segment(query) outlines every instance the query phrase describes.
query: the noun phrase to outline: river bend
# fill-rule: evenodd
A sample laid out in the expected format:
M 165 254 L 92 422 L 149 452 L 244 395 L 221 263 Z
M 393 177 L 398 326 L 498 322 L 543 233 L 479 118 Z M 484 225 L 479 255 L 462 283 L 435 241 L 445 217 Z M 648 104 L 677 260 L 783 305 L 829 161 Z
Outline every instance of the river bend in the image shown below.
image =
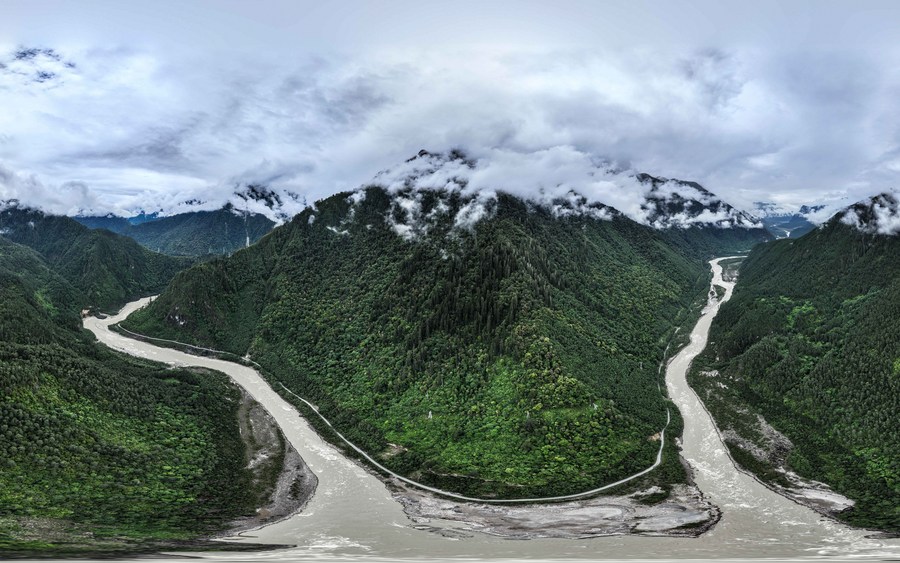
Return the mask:
M 666 373 L 667 390 L 684 417 L 683 455 L 693 468 L 697 485 L 722 511 L 722 520 L 709 532 L 698 538 L 620 536 L 579 540 L 547 539 L 516 541 L 470 532 L 462 540 L 415 528 L 382 481 L 323 441 L 293 406 L 276 393 L 254 369 L 228 361 L 192 355 L 126 337 L 108 328 L 149 302 L 149 298 L 130 303 L 116 315 L 103 319 L 88 317 L 83 323 L 103 344 L 132 355 L 178 366 L 197 366 L 224 372 L 262 404 L 273 416 L 287 437 L 319 479 L 317 492 L 302 513 L 230 540 L 298 546 L 287 549 L 254 553 L 209 553 L 204 556 L 225 561 L 290 561 L 312 559 L 332 561 L 381 560 L 511 559 L 546 560 L 575 559 L 766 559 L 775 560 L 818 559 L 900 559 L 900 540 L 870 539 L 867 532 L 842 525 L 769 490 L 753 478 L 735 468 L 710 416 L 685 379 L 690 363 L 706 346 L 710 325 L 722 302 L 729 300 L 735 283 L 723 281 L 720 259 L 712 260 L 713 283 L 726 289 L 721 300 L 711 298 L 690 336 L 690 343 L 669 362 Z M 431 522 L 438 527 L 466 528 L 459 523 Z M 170 560 L 181 560 L 176 554 Z

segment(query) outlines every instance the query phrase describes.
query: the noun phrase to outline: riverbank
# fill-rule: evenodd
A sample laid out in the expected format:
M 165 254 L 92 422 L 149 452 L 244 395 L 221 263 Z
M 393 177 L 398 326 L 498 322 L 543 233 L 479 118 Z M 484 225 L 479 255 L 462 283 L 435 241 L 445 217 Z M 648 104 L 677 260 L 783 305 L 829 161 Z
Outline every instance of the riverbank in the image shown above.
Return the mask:
M 456 516 L 414 522 L 382 480 L 323 440 L 285 399 L 273 390 L 257 372 L 243 365 L 154 346 L 109 331 L 108 326 L 143 304 L 132 303 L 121 314 L 107 320 L 88 319 L 84 322 L 104 344 L 134 355 L 174 365 L 197 365 L 225 372 L 267 408 L 287 438 L 293 444 L 320 480 L 315 494 L 301 513 L 227 539 L 231 542 L 294 546 L 277 553 L 259 554 L 258 560 L 289 561 L 301 559 L 342 560 L 372 557 L 390 561 L 412 557 L 442 560 L 465 558 L 476 559 L 648 559 L 663 556 L 670 559 L 752 558 L 893 557 L 900 555 L 900 545 L 889 540 L 868 538 L 858 531 L 821 518 L 818 514 L 774 493 L 735 468 L 700 401 L 683 380 L 688 364 L 705 346 L 709 325 L 717 305 L 709 303 L 691 333 L 690 343 L 666 367 L 670 396 L 684 415 L 682 455 L 690 463 L 696 487 L 704 493 L 708 502 L 721 508 L 721 518 L 712 531 L 692 539 L 669 534 L 622 534 L 604 537 L 559 534 L 526 542 L 508 541 L 514 531 L 505 536 L 493 535 L 487 526 L 466 525 Z M 570 520 L 577 520 L 577 502 L 568 508 L 560 504 Z M 493 517 L 498 526 L 508 521 L 501 515 Z M 418 514 L 429 514 L 430 507 L 416 509 Z M 512 515 L 532 505 L 513 507 Z M 240 559 L 257 559 L 248 554 Z
M 507 501 L 470 499 L 423 485 L 392 473 L 341 435 L 337 433 L 338 445 L 348 457 L 356 458 L 362 468 L 386 484 L 415 528 L 436 531 L 443 535 L 457 535 L 459 531 L 450 532 L 444 527 L 433 528 L 428 524 L 434 519 L 463 524 L 465 529 L 514 539 L 550 538 L 580 538 L 619 535 L 634 535 L 696 537 L 714 526 L 720 516 L 719 510 L 705 499 L 701 491 L 690 482 L 668 485 L 665 490 L 653 485 L 652 471 L 660 462 L 666 437 L 664 428 L 657 437 L 662 440 L 656 462 L 639 474 L 590 492 L 549 499 L 539 499 L 526 503 L 502 504 Z M 287 392 L 309 407 L 308 416 L 317 417 L 332 431 L 330 424 L 312 405 L 286 388 Z M 194 352 L 196 347 L 164 339 L 163 345 L 189 353 Z M 151 344 L 155 339 L 125 331 L 114 325 L 120 334 Z M 278 519 L 273 518 L 267 521 L 251 520 L 241 525 L 251 529 Z M 200 348 L 196 350 L 205 356 L 220 356 L 214 349 Z M 625 483 L 639 476 L 645 489 Z M 616 494 L 600 494 L 600 489 L 608 489 Z M 279 511 L 283 518 L 285 508 Z
M 247 468 L 253 473 L 252 486 L 259 490 L 259 497 L 264 500 L 253 515 L 240 518 L 232 522 L 227 530 L 213 537 L 225 537 L 234 535 L 279 521 L 301 511 L 311 499 L 317 487 L 318 479 L 310 469 L 294 446 L 287 441 L 274 419 L 263 406 L 242 389 L 242 399 L 238 415 L 241 434 L 247 453 Z
M 675 485 L 665 502 L 645 504 L 644 500 L 661 490 L 656 487 L 628 495 L 602 496 L 581 500 L 549 504 L 499 505 L 451 501 L 439 498 L 408 487 L 399 482 L 390 482 L 392 497 L 399 502 L 417 529 L 432 531 L 442 535 L 448 535 L 447 529 L 430 525 L 435 519 L 462 523 L 471 531 L 512 539 L 560 538 L 575 539 L 620 535 L 634 535 L 684 537 L 696 537 L 710 529 L 721 517 L 718 508 L 709 503 L 694 485 Z M 453 530 L 450 537 L 458 537 L 459 531 Z

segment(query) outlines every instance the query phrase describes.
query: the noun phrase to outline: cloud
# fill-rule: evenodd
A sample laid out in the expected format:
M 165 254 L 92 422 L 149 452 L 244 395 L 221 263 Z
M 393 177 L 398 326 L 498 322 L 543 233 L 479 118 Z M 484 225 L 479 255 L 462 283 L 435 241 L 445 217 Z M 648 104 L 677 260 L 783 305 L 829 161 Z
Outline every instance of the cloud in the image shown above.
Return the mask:
M 309 18 L 276 18 L 272 3 L 259 8 L 240 34 L 228 33 L 250 8 L 210 11 L 202 2 L 166 28 L 152 10 L 120 11 L 104 7 L 110 22 L 131 22 L 135 38 L 119 37 L 111 29 L 74 41 L 70 29 L 93 29 L 88 16 L 100 7 L 87 2 L 73 18 L 82 27 L 55 25 L 52 18 L 30 27 L 24 24 L 30 9 L 24 3 L 9 11 L 31 35 L 62 38 L 19 59 L 23 47 L 11 44 L 0 58 L 0 104 L 17 110 L 0 113 L 0 165 L 48 186 L 84 185 L 91 210 L 181 209 L 184 201 L 199 200 L 210 206 L 224 204 L 236 187 L 263 183 L 308 202 L 367 183 L 379 170 L 391 169 L 422 148 L 441 152 L 457 146 L 484 165 L 466 173 L 468 189 L 503 190 L 536 200 L 564 197 L 571 189 L 637 218 L 642 214 L 637 187 L 597 171 L 605 167 L 697 181 L 730 203 L 750 210 L 754 201 L 774 201 L 786 206 L 861 198 L 896 184 L 900 173 L 900 107 L 895 102 L 900 89 L 900 53 L 897 48 L 805 51 L 792 36 L 804 29 L 832 29 L 836 35 L 859 26 L 858 20 L 822 21 L 820 15 L 795 14 L 800 25 L 789 25 L 734 7 L 706 6 L 704 14 L 725 23 L 742 15 L 746 29 L 781 29 L 779 38 L 730 44 L 712 37 L 703 47 L 662 45 L 650 41 L 678 21 L 681 35 L 696 32 L 692 17 L 661 7 L 640 15 L 624 9 L 580 7 L 596 16 L 602 31 L 535 5 L 509 10 L 446 14 L 418 4 L 406 11 L 365 11 L 369 22 L 315 11 Z M 566 45 L 552 40 L 527 49 L 509 38 L 537 33 L 534 22 L 559 21 L 559 38 L 569 34 L 627 38 L 631 44 Z M 372 46 L 338 54 L 320 29 L 288 32 L 279 23 L 316 20 L 347 25 L 331 31 Z M 448 25 L 457 17 L 471 24 L 479 19 L 512 25 L 482 33 L 487 42 L 477 42 L 472 27 Z M 422 18 L 445 22 L 447 29 L 402 24 Z M 429 181 L 444 185 L 455 170 L 431 172 Z M 628 20 L 634 28 L 614 25 L 606 12 Z M 55 74 L 52 81 L 33 80 L 40 68 Z M 429 48 L 399 48 L 414 38 Z M 879 22 L 866 20 L 872 37 L 878 37 Z
M 67 182 L 58 186 L 47 186 L 34 175 L 26 176 L 21 175 L 0 165 L 0 204 L 14 200 L 29 207 L 39 208 L 57 214 L 73 214 L 82 209 L 97 205 L 96 197 L 91 192 L 86 184 L 79 182 Z
M 839 218 L 842 223 L 849 225 L 865 233 L 891 236 L 900 234 L 900 192 L 894 191 L 882 193 L 865 201 L 858 202 L 840 214 Z
M 425 213 L 425 193 L 430 192 L 429 199 L 457 197 L 464 203 L 452 220 L 456 229 L 471 229 L 479 220 L 493 215 L 499 191 L 548 209 L 556 217 L 588 216 L 600 220 L 609 220 L 621 213 L 640 223 L 660 229 L 704 224 L 722 227 L 762 228 L 762 224 L 695 184 L 646 176 L 597 159 L 572 147 L 563 146 L 532 152 L 494 149 L 475 159 L 456 149 L 446 154 L 420 151 L 417 156 L 377 174 L 374 179 L 350 196 L 351 204 L 364 200 L 364 188 L 375 186 L 383 188 L 393 195 L 387 222 L 396 233 L 407 240 L 416 240 L 424 236 L 449 209 L 440 199 L 437 206 Z

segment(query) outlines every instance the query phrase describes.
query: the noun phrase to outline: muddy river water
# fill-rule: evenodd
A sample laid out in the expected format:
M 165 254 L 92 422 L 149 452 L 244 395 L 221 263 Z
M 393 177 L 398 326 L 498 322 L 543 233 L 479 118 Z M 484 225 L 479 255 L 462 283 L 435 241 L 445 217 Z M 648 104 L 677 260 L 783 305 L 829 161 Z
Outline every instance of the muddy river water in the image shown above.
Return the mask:
M 307 507 L 300 513 L 279 522 L 229 540 L 235 541 L 296 546 L 283 549 L 256 552 L 191 554 L 225 561 L 368 560 L 548 560 L 583 559 L 688 560 L 728 559 L 732 560 L 861 559 L 900 559 L 900 540 L 872 538 L 870 532 L 849 528 L 769 490 L 733 465 L 708 413 L 686 382 L 686 372 L 692 359 L 704 348 L 712 319 L 716 316 L 720 304 L 729 298 L 735 284 L 723 281 L 719 259 L 712 261 L 713 283 L 727 289 L 721 300 L 711 299 L 691 334 L 690 343 L 668 363 L 666 377 L 669 393 L 684 417 L 683 454 L 693 468 L 698 488 L 723 511 L 721 521 L 710 531 L 697 538 L 618 536 L 584 539 L 547 539 L 511 540 L 467 530 L 463 523 L 431 521 L 431 531 L 414 527 L 383 482 L 321 439 L 291 405 L 278 395 L 255 370 L 236 363 L 192 355 L 125 337 L 107 328 L 147 303 L 147 298 L 127 305 L 119 314 L 105 319 L 87 318 L 84 323 L 102 343 L 126 353 L 174 365 L 205 367 L 225 372 L 271 412 L 285 434 L 319 479 L 318 489 Z M 436 533 L 435 528 L 463 530 L 452 534 Z M 189 557 L 173 554 L 165 558 L 175 561 Z

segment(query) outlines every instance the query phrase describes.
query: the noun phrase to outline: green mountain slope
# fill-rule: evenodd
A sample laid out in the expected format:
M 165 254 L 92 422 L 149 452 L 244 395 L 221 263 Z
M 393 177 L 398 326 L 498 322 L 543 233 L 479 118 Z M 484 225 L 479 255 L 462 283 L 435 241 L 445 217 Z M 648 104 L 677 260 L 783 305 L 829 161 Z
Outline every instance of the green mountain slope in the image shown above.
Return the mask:
M 86 298 L 82 304 L 103 309 L 113 308 L 136 296 L 154 293 L 162 290 L 176 272 L 192 263 L 189 258 L 175 258 L 149 251 L 128 238 L 104 230 L 92 230 L 67 217 L 45 215 L 41 211 L 12 207 L 0 210 L 0 234 L 11 241 L 28 246 L 38 252 L 49 267 L 67 281 Z
M 245 454 L 236 419 L 240 393 L 222 374 L 172 369 L 120 355 L 95 344 L 92 337 L 80 328 L 79 310 L 86 302 L 83 294 L 56 272 L 33 250 L 0 237 L 0 554 L 115 551 L 172 547 L 177 540 L 188 540 L 222 528 L 232 517 L 252 513 L 258 501 L 244 465 Z
M 858 503 L 840 516 L 853 524 L 900 531 L 900 428 L 896 414 L 900 411 L 900 261 L 900 239 L 896 236 L 866 234 L 835 219 L 797 240 L 783 240 L 755 248 L 740 269 L 740 277 L 733 299 L 723 307 L 712 327 L 711 346 L 696 362 L 691 382 L 700 392 L 722 429 L 737 432 L 729 445 L 738 461 L 774 484 L 791 485 L 776 468 L 782 467 L 824 482 Z M 773 441 L 757 419 L 757 413 L 791 441 Z M 713 369 L 720 373 L 716 378 L 708 375 Z
M 134 224 L 123 218 L 117 217 L 78 217 L 74 219 L 91 228 L 103 228 L 132 238 L 145 247 L 164 254 L 180 256 L 200 256 L 214 254 L 228 254 L 255 242 L 274 227 L 275 223 L 264 215 L 248 213 L 236 213 L 230 204 L 216 211 L 197 211 L 159 218 Z
M 363 193 L 338 195 L 318 203 L 249 249 L 195 267 L 178 275 L 168 290 L 150 306 L 125 322 L 129 330 L 217 347 L 242 355 L 249 352 L 279 382 L 315 402 L 343 434 L 382 457 L 388 467 L 427 482 L 471 495 L 527 496 L 578 492 L 618 479 L 651 465 L 658 447 L 655 436 L 666 422 L 666 403 L 658 388 L 657 366 L 670 336 L 707 285 L 706 257 L 725 248 L 748 247 L 767 235 L 750 229 L 649 229 L 621 216 L 601 221 L 583 213 L 559 218 L 547 210 L 505 195 L 489 203 L 453 192 L 409 190 L 392 195 L 373 187 Z M 673 449 L 667 453 L 672 480 L 684 478 Z M 484 211 L 491 217 L 461 228 L 460 220 Z

